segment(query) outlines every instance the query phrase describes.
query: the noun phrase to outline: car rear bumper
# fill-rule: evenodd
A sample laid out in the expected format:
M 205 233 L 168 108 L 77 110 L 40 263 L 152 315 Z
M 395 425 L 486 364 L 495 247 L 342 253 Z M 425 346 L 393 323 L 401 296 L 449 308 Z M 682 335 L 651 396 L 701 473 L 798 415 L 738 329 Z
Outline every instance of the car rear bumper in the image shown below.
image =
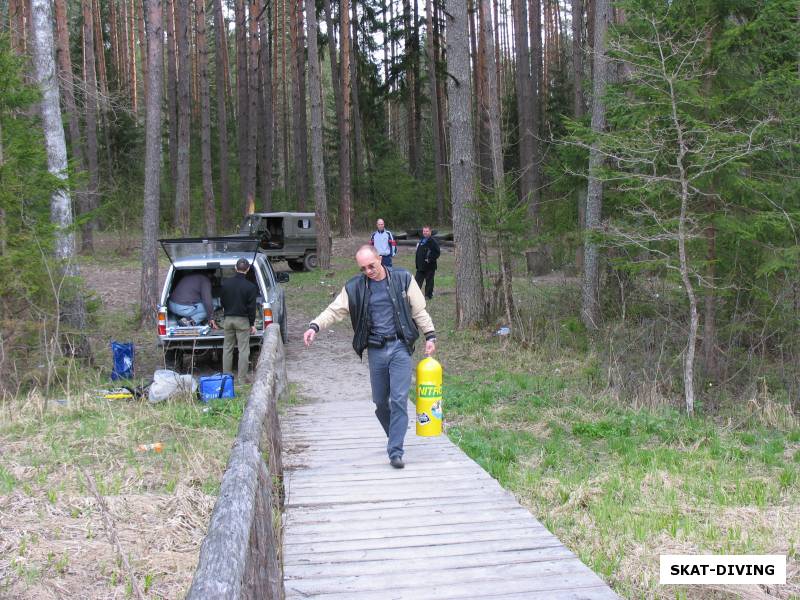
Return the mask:
M 158 336 L 158 346 L 166 350 L 170 349 L 189 350 L 187 351 L 214 349 L 222 349 L 224 342 L 224 335 L 188 336 L 168 336 Z M 263 339 L 260 329 L 257 334 L 250 336 L 250 346 L 261 346 Z

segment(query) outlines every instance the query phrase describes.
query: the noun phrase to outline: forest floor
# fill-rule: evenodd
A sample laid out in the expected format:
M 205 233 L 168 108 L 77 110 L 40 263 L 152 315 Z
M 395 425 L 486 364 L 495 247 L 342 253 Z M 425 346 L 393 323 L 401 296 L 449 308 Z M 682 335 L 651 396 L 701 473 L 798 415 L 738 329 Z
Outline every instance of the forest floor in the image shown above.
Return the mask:
M 499 481 L 624 598 L 763 599 L 800 598 L 800 423 L 779 404 L 757 397 L 734 418 L 687 418 L 680 413 L 680 398 L 651 395 L 639 403 L 621 398 L 572 316 L 579 291 L 576 280 L 558 273 L 534 280 L 518 277 L 514 283 L 519 299 L 535 309 L 525 345 L 496 334 L 501 320 L 479 330 L 459 331 L 454 328 L 454 260 L 452 249 L 445 249 L 436 278 L 436 294 L 428 306 L 439 335 L 437 357 L 445 365 L 445 411 L 448 435 Z M 208 406 L 182 400 L 158 405 L 99 400 L 91 390 L 108 385 L 110 338 L 137 342 L 137 372 L 144 378 L 162 361 L 152 332 L 139 330 L 135 315 L 139 286 L 138 248 L 130 239 L 109 236 L 101 241 L 104 251 L 82 263 L 83 275 L 96 296 L 96 368 L 77 370 L 71 387 L 48 401 L 34 393 L 0 409 L 0 596 L 13 598 L 132 597 L 128 575 L 107 535 L 102 513 L 86 482 L 92 476 L 106 502 L 124 552 L 147 598 L 177 598 L 187 591 L 247 391 L 243 386 L 235 400 Z M 356 271 L 351 256 L 367 235 L 335 242 L 331 270 L 292 274 L 286 285 L 290 342 L 287 349 L 292 401 L 307 393 L 318 397 L 327 389 L 345 390 L 353 385 L 347 365 L 359 360 L 351 350 L 349 322 L 322 333 L 312 350 L 304 349 L 300 337 L 307 324 Z M 723 588 L 658 586 L 658 556 L 667 553 L 773 553 L 789 555 L 788 586 Z M 413 249 L 403 247 L 394 264 L 413 270 Z M 164 442 L 162 453 L 135 451 L 138 443 Z M 199 365 L 202 372 L 217 370 L 219 365 Z M 343 368 L 320 368 L 334 361 Z

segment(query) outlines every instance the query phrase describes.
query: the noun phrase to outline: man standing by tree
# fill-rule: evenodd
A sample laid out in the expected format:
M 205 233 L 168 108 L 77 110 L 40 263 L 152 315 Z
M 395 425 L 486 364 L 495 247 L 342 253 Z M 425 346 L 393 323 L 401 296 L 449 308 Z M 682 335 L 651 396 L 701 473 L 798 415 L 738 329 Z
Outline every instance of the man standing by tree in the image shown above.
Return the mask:
M 381 258 L 381 262 L 383 266 L 392 267 L 392 258 L 397 252 L 397 245 L 394 236 L 390 231 L 385 229 L 385 225 L 384 220 L 379 218 L 376 223 L 377 229 L 371 236 L 370 244 L 374 246 Z
M 423 237 L 417 245 L 415 258 L 416 270 L 415 278 L 420 289 L 425 281 L 425 297 L 431 300 L 433 293 L 435 272 L 437 268 L 437 261 L 440 255 L 440 248 L 437 242 L 432 236 L 432 232 L 430 226 L 425 226 L 422 230 Z
M 250 268 L 248 260 L 241 257 L 237 262 L 235 275 L 223 281 L 220 295 L 224 312 L 224 319 L 223 372 L 232 372 L 233 354 L 234 347 L 238 344 L 239 356 L 237 377 L 240 383 L 244 382 L 248 372 L 250 347 L 250 335 L 256 335 L 255 318 L 258 289 L 255 284 L 247 280 L 246 275 Z M 216 329 L 216 324 L 213 320 L 209 323 Z
M 365 349 L 369 348 L 368 358 L 373 401 L 376 406 L 375 413 L 388 438 L 387 449 L 391 466 L 403 469 L 403 443 L 408 424 L 407 405 L 412 366 L 411 357 L 420 329 L 425 337 L 425 356 L 431 356 L 435 350 L 435 330 L 430 317 L 425 308 L 425 300 L 416 282 L 408 271 L 384 266 L 375 247 L 365 244 L 356 252 L 355 259 L 362 273 L 350 279 L 333 302 L 313 320 L 304 335 L 304 341 L 307 347 L 311 345 L 320 329 L 327 327 L 349 315 L 354 331 L 353 348 L 360 357 Z

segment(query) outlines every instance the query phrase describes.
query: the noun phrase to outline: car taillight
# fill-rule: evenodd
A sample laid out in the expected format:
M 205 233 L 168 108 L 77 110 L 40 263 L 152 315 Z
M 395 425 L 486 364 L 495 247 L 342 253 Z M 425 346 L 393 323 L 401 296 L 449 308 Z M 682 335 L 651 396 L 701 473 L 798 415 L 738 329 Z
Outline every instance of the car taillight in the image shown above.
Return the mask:
M 264 328 L 273 323 L 273 315 L 270 303 L 266 302 L 262 304 L 263 322 Z
M 159 308 L 157 319 L 158 335 L 163 336 L 167 334 L 167 311 L 165 307 Z

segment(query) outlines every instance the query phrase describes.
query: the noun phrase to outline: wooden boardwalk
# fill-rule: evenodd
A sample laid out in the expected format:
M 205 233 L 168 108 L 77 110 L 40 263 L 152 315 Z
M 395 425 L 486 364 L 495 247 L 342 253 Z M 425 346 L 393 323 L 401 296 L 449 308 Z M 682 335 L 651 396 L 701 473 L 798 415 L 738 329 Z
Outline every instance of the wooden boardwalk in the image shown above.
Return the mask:
M 405 447 L 406 469 L 396 470 L 387 463 L 385 436 L 373 413 L 368 390 L 353 390 L 357 399 L 313 403 L 293 408 L 282 421 L 287 498 L 284 525 L 284 563 L 286 598 L 327 600 L 524 599 L 570 599 L 603 600 L 619 598 L 601 580 L 480 467 L 445 437 L 420 438 L 415 435 L 412 412 Z

